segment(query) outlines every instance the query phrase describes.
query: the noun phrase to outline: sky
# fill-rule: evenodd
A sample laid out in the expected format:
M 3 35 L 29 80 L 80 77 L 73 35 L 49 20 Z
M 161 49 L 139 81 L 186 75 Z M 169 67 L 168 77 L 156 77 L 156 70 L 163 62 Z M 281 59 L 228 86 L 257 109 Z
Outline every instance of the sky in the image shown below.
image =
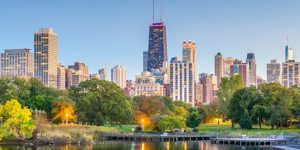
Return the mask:
M 51 27 L 58 35 L 59 40 L 58 47 L 58 61 L 65 66 L 71 65 L 76 61 L 84 62 L 89 68 L 90 73 L 95 73 L 106 64 L 109 68 L 119 64 L 127 67 L 127 78 L 134 80 L 135 75 L 140 74 L 143 67 L 143 51 L 148 50 L 148 38 L 149 26 L 152 22 L 152 0 L 53 0 L 49 1 L 27 0 L 2 0 L 0 6 L 0 50 L 16 48 L 29 48 L 33 50 L 33 34 L 43 27 Z M 163 20 L 167 27 L 167 40 L 169 60 L 173 57 L 182 55 L 182 41 L 187 40 L 195 41 L 197 45 L 197 72 L 214 73 L 214 57 L 219 51 L 225 57 L 231 57 L 245 60 L 248 52 L 255 53 L 258 75 L 264 78 L 266 77 L 266 64 L 272 59 L 276 59 L 280 62 L 284 61 L 284 46 L 288 43 L 296 52 L 296 60 L 299 60 L 300 42 L 300 0 L 197 0 L 162 0 L 163 12 Z M 156 0 L 156 18 L 160 19 L 160 0 Z

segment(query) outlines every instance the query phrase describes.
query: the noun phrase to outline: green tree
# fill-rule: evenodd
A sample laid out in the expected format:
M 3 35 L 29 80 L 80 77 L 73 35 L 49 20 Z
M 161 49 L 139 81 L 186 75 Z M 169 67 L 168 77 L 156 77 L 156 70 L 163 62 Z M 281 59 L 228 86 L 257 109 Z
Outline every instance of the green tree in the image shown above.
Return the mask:
M 0 140 L 10 138 L 14 138 L 21 139 L 30 138 L 35 128 L 35 125 L 31 115 L 31 113 L 29 109 L 25 107 L 22 108 L 21 104 L 17 101 L 17 100 L 13 99 L 8 101 L 3 105 L 0 105 L 0 118 L 2 123 L 0 126 Z
M 159 131 L 171 131 L 177 128 L 180 128 L 178 129 L 185 127 L 185 119 L 183 117 L 175 116 L 163 116 L 161 120 L 159 121 L 158 126 Z
M 246 129 L 252 128 L 252 122 L 253 118 L 251 118 L 251 113 L 253 112 L 255 104 L 256 105 L 258 105 L 263 103 L 263 96 L 261 92 L 255 87 L 248 87 L 250 88 L 246 88 L 238 90 L 234 93 L 232 99 L 230 100 L 229 107 L 229 116 L 232 121 L 232 122 L 240 124 L 241 128 L 248 128 Z
M 229 78 L 222 78 L 219 90 L 217 94 L 219 102 L 219 104 L 218 113 L 223 115 L 223 119 L 228 119 L 229 113 L 230 113 L 228 108 L 229 106 L 230 100 L 231 100 L 234 93 L 235 92 L 238 90 L 243 88 L 244 87 L 243 82 L 241 76 L 237 75 L 238 76 L 233 76 Z M 233 128 L 234 124 L 234 122 L 232 125 Z
M 190 108 L 189 111 L 186 121 L 186 125 L 191 128 L 194 128 L 199 126 L 201 122 L 201 117 L 197 109 L 193 108 Z
M 102 125 L 106 122 L 112 124 L 119 124 L 128 123 L 132 121 L 132 111 L 131 102 L 129 98 L 125 96 L 121 88 L 112 82 L 94 79 L 92 80 L 88 80 L 80 83 L 79 87 L 73 87 L 69 90 L 69 94 L 71 98 L 76 102 L 76 107 L 78 114 L 78 120 L 83 123 L 87 123 L 91 124 Z

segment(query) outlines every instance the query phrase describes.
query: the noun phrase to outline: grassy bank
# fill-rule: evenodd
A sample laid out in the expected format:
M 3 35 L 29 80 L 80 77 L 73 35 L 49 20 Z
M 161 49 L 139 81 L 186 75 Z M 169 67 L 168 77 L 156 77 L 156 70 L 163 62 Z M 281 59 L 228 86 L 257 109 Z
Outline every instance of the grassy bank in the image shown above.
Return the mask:
M 229 125 L 215 125 L 205 124 L 201 124 L 198 128 L 199 132 L 202 133 L 218 133 L 220 137 L 221 136 L 231 136 L 233 137 L 240 136 L 244 135 L 252 137 L 261 137 L 273 135 L 277 135 L 283 133 L 283 134 L 287 134 L 300 133 L 300 129 L 298 129 L 292 126 L 292 127 L 280 130 L 279 129 L 273 130 L 269 127 L 271 126 L 262 126 L 262 129 L 259 129 L 258 126 L 253 125 L 253 129 L 242 129 L 237 125 L 233 128 Z

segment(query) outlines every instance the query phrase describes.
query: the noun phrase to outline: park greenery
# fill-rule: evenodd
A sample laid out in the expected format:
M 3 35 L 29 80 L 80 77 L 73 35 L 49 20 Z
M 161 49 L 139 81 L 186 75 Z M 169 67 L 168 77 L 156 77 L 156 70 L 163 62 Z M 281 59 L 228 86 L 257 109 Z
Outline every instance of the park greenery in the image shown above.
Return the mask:
M 199 129 L 200 123 L 206 124 L 208 119 L 217 119 L 219 125 L 224 121 L 231 121 L 231 128 L 251 129 L 254 125 L 259 127 L 257 128 L 268 127 L 271 129 L 281 129 L 293 126 L 298 125 L 300 117 L 300 88 L 296 87 L 286 88 L 277 83 L 262 84 L 257 87 L 244 87 L 242 80 L 240 76 L 234 76 L 229 78 L 223 78 L 217 94 L 218 100 L 206 105 L 202 105 L 195 107 L 181 101 L 173 101 L 170 97 L 154 96 L 150 97 L 140 96 L 130 98 L 125 95 L 122 89 L 112 82 L 94 79 L 81 82 L 78 87 L 72 87 L 68 90 L 59 90 L 46 87 L 37 79 L 26 80 L 21 78 L 0 78 L 0 139 L 8 139 L 12 138 L 21 139 L 29 138 L 36 135 L 46 127 L 41 124 L 65 124 L 66 122 L 85 126 L 109 126 L 122 129 L 122 126 L 131 125 L 135 124 L 136 131 L 164 132 L 184 129 Z M 125 131 L 131 131 L 131 127 L 129 129 Z

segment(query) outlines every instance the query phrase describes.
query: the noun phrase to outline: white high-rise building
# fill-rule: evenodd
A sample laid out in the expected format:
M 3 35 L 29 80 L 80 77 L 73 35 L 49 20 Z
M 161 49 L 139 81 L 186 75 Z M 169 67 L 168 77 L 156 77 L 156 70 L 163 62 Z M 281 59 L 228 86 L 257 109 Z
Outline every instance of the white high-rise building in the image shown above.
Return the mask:
M 66 88 L 66 67 L 62 65 L 58 65 L 57 70 L 57 89 L 61 90 L 65 90 Z
M 276 83 L 281 83 L 281 65 L 279 62 L 278 64 L 276 60 L 271 60 L 271 62 L 267 64 L 267 83 L 278 82 Z
M 171 97 L 174 101 L 179 100 L 180 100 L 184 102 L 189 103 L 194 107 L 195 105 L 195 85 L 194 80 L 195 82 L 194 72 L 194 68 L 193 63 L 184 61 L 180 61 L 175 57 L 171 59 L 170 68 L 170 93 Z
M 57 86 L 57 75 L 58 57 L 57 59 L 58 44 L 57 46 L 58 41 L 57 34 L 50 28 L 43 28 L 34 34 L 34 77 L 40 79 L 43 83 L 45 86 L 50 87 L 56 88 Z
M 288 61 L 293 61 L 294 59 L 294 54 L 295 56 L 294 52 L 295 54 L 294 49 L 290 48 L 288 45 L 285 47 L 285 60 Z
M 105 65 L 105 67 L 98 70 L 98 75 L 100 76 L 100 80 L 108 80 L 108 77 L 107 68 Z
M 21 77 L 27 79 L 27 80 L 33 77 L 33 56 L 29 49 L 7 49 L 9 50 L 4 50 L 4 53 L 1 53 L 1 66 L 0 74 L 1 72 L 1 77 Z
M 248 82 L 249 86 L 255 86 L 257 85 L 257 81 L 256 66 L 256 61 L 254 53 L 248 53 L 247 56 L 246 63 L 247 63 L 249 68 L 248 71 L 249 71 L 248 74 L 249 72 L 248 78 Z
M 282 85 L 287 87 L 291 87 L 295 85 L 299 85 L 300 81 L 299 82 L 300 78 L 300 71 L 299 73 L 300 66 L 300 62 L 291 61 L 287 61 L 287 62 L 282 63 Z
M 113 67 L 111 70 L 111 81 L 115 83 L 120 87 L 123 89 L 126 87 L 126 68 L 122 66 L 116 65 L 118 66 Z

